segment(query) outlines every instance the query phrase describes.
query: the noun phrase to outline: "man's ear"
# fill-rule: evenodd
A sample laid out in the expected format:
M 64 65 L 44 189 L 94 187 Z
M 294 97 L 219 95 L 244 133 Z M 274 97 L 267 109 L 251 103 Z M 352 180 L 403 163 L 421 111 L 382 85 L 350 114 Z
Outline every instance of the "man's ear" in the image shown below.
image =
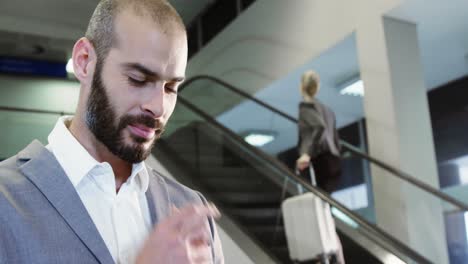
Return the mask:
M 72 57 L 73 61 L 74 73 L 77 79 L 83 84 L 91 84 L 96 64 L 97 60 L 96 53 L 94 47 L 90 41 L 86 38 L 82 36 L 75 44 L 73 50 Z

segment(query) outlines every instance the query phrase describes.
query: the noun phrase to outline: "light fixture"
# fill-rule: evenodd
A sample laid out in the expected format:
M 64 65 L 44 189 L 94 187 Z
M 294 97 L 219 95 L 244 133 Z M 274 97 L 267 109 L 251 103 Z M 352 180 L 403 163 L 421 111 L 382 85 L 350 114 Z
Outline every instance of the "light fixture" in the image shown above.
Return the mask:
M 72 58 L 70 58 L 67 63 L 66 66 L 66 71 L 70 74 L 74 74 L 73 62 Z
M 350 78 L 338 84 L 339 93 L 342 95 L 360 96 L 363 97 L 364 95 L 364 86 L 363 82 L 360 78 L 360 74 L 357 74 Z
M 462 215 L 464 215 L 465 229 L 465 235 L 468 240 L 468 212 L 466 212 Z
M 357 81 L 341 89 L 340 94 L 343 95 L 361 96 L 362 98 L 364 95 L 364 87 L 362 79 Z
M 384 260 L 384 263 L 395 264 L 404 264 L 408 262 L 405 262 L 395 255 L 391 253 L 385 253 L 381 255 Z
M 265 133 L 255 132 L 251 132 L 253 133 L 250 133 L 246 136 L 244 138 L 245 141 L 250 144 L 254 146 L 259 147 L 266 145 L 268 143 L 269 143 L 274 140 L 274 135 Z
M 459 170 L 459 177 L 460 185 L 464 185 L 468 183 L 468 166 L 460 166 L 460 164 L 458 168 Z

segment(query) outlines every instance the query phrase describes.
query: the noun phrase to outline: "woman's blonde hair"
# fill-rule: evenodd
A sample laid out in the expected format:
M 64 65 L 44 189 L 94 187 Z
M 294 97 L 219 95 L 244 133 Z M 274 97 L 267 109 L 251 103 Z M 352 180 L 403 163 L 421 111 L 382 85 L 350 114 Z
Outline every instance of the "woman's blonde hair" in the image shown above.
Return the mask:
M 311 99 L 314 98 L 317 93 L 319 89 L 320 84 L 320 80 L 319 76 L 315 71 L 311 70 L 305 72 L 302 76 L 301 81 L 301 91 L 304 97 Z

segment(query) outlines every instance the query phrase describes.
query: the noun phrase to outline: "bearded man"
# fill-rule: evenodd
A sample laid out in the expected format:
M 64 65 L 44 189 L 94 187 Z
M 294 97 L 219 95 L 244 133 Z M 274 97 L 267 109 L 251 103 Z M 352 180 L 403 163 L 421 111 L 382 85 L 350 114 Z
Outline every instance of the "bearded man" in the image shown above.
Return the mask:
M 73 49 L 74 74 L 80 83 L 80 94 L 75 116 L 60 118 L 48 138 L 48 146 L 35 141 L 14 156 L 0 163 L 0 263 L 223 263 L 223 256 L 214 221 L 220 213 L 198 193 L 163 176 L 145 165 L 144 160 L 148 157 L 155 142 L 161 134 L 176 104 L 178 86 L 184 79 L 187 60 L 187 35 L 183 22 L 172 6 L 165 0 L 101 0 L 92 16 L 85 36 L 77 41 Z

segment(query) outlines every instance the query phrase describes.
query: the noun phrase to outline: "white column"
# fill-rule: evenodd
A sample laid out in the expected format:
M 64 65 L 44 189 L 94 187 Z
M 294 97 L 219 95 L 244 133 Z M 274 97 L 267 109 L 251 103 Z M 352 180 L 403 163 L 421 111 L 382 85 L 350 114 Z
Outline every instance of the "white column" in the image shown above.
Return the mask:
M 437 188 L 439 185 L 431 125 L 428 107 L 427 92 L 424 81 L 417 35 L 417 28 L 414 24 L 389 18 L 383 18 L 379 15 L 363 12 L 356 34 L 359 61 L 361 74 L 365 87 L 364 104 L 370 155 L 386 162 Z M 371 166 L 376 216 L 378 225 L 435 263 L 448 263 L 448 258 L 443 213 L 440 201 L 401 180 L 397 179 L 385 171 L 375 166 Z

